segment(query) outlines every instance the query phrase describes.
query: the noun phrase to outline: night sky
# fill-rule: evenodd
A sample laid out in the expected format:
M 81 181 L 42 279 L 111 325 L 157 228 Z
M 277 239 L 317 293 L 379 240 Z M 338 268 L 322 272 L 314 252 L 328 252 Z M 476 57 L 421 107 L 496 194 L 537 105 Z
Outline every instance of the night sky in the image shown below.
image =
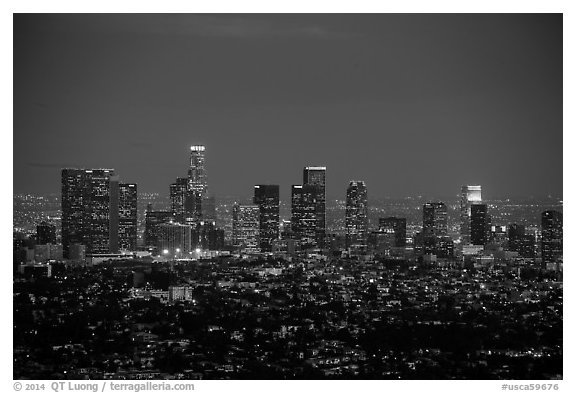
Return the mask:
M 190 15 L 19 15 L 14 16 L 14 193 L 59 193 L 61 167 L 114 168 L 124 182 L 137 182 L 140 191 L 168 194 L 168 185 L 187 171 L 190 144 L 206 144 L 209 189 L 216 195 L 250 195 L 254 184 L 279 184 L 284 202 L 288 199 L 290 184 L 301 184 L 304 165 L 327 165 L 327 191 L 329 198 L 343 198 L 349 180 L 366 180 L 369 197 L 434 196 L 456 195 L 463 184 L 482 184 L 484 196 L 562 195 L 562 15 L 454 15 Z

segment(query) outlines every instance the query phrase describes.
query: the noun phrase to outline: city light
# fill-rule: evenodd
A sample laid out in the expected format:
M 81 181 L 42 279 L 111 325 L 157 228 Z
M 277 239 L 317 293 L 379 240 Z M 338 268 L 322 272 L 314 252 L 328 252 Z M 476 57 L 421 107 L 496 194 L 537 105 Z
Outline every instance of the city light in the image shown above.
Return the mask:
M 68 384 L 82 391 L 103 383 L 108 390 L 145 389 L 202 390 L 199 380 L 278 380 L 277 384 L 292 389 L 285 380 L 299 380 L 303 390 L 349 390 L 353 381 L 359 390 L 387 390 L 389 381 L 460 380 L 480 390 L 479 381 L 493 380 L 497 390 L 566 390 L 567 311 L 563 301 L 563 244 L 562 157 L 563 13 L 542 14 L 427 14 L 281 15 L 97 14 L 18 14 L 13 17 L 14 98 L 13 260 L 11 304 L 11 368 L 14 390 L 44 390 L 43 380 L 92 381 Z M 309 380 L 328 380 L 327 386 L 310 385 Z M 61 168 L 58 162 L 90 165 Z M 422 390 L 444 390 L 426 383 Z

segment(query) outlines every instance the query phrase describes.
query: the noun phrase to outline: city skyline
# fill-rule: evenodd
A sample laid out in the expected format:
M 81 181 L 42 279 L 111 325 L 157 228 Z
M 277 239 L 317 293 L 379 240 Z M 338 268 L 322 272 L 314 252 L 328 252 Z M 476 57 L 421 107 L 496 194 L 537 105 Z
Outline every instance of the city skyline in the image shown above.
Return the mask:
M 564 288 L 563 108 L 564 14 L 13 14 L 13 89 L 12 378 L 18 380 L 89 380 L 96 391 L 101 380 L 123 382 L 109 388 L 135 387 L 128 381 L 169 380 L 173 384 L 194 380 L 534 380 L 539 390 L 559 390 L 566 363 Z M 15 383 L 14 389 L 44 389 L 44 385 Z M 502 391 L 534 386 L 504 383 Z
M 397 197 L 423 195 L 456 195 L 461 184 L 482 184 L 487 196 L 562 196 L 562 15 L 239 15 L 14 15 L 14 193 L 57 193 L 60 169 L 67 167 L 113 167 L 125 180 L 136 183 L 141 191 L 168 195 L 168 186 L 187 166 L 184 151 L 196 143 L 208 146 L 206 166 L 212 195 L 249 195 L 254 184 L 280 184 L 280 201 L 289 201 L 291 184 L 300 184 L 298 169 L 308 165 L 328 166 L 326 197 L 344 199 L 349 180 L 364 179 L 373 197 Z M 424 167 L 437 169 L 439 175 L 431 177 Z M 161 62 L 149 56 L 158 53 Z

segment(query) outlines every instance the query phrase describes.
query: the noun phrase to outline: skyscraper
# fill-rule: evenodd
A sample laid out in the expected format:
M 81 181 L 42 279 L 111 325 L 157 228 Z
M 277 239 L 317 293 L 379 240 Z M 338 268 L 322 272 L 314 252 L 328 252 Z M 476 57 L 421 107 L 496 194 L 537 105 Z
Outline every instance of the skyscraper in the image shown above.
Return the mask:
M 112 253 L 119 253 L 119 240 L 118 236 L 119 222 L 119 189 L 120 179 L 118 175 L 114 175 L 110 177 L 110 191 L 109 189 L 110 197 L 110 216 L 109 214 L 110 229 L 109 252 Z
M 71 244 L 77 243 L 86 245 L 86 253 L 108 253 L 110 249 L 110 177 L 114 175 L 114 169 L 62 169 L 62 238 L 64 253 L 64 257 L 68 257 L 69 248 Z
M 425 254 L 444 255 L 446 246 L 448 242 L 447 221 L 447 208 L 445 204 L 441 202 L 436 202 L 432 203 L 427 203 L 423 205 L 423 232 L 422 230 L 423 251 Z
M 423 207 L 423 237 L 443 236 L 447 236 L 447 208 L 445 204 L 441 202 L 436 202 L 432 203 L 426 203 Z
M 259 206 L 260 210 L 259 221 L 260 219 L 260 247 L 262 251 L 272 251 L 272 247 L 275 241 L 277 241 L 279 237 L 279 185 L 254 185 L 254 196 L 253 203 Z
M 110 178 L 113 174 L 113 170 L 102 169 L 86 170 L 88 182 L 88 189 L 87 198 L 85 203 L 87 208 L 87 223 L 85 237 L 87 240 L 87 252 L 92 253 L 106 253 L 110 252 L 110 223 L 109 219 L 110 215 Z
M 347 189 L 346 196 L 346 210 L 345 214 L 346 234 L 346 247 L 361 246 L 366 246 L 367 244 L 368 227 L 367 204 L 367 189 L 365 183 L 362 181 L 351 181 Z
M 546 263 L 557 262 L 562 258 L 563 252 L 563 220 L 562 213 L 554 210 L 550 210 L 542 212 L 541 217 L 542 236 L 541 241 L 542 262 L 545 266 Z
M 217 220 L 216 205 L 215 197 L 213 195 L 209 195 L 202 199 L 202 221 L 215 224 L 216 220 Z
M 188 174 L 188 186 L 187 188 L 189 192 L 188 196 L 189 200 L 190 208 L 188 213 L 187 222 L 191 223 L 200 221 L 202 217 L 202 205 L 203 199 L 207 197 L 207 177 L 205 167 L 205 145 L 191 145 L 190 164 Z
M 514 251 L 518 252 L 520 256 L 529 258 L 533 258 L 535 255 L 535 237 L 532 235 L 527 233 L 524 225 L 514 223 L 508 226 L 508 248 L 510 251 Z
M 317 228 L 318 218 L 316 213 L 318 189 L 317 185 L 293 185 L 291 196 L 291 228 L 294 238 L 298 243 L 302 249 L 309 249 L 318 247 L 317 238 Z
M 61 201 L 62 207 L 62 240 L 64 257 L 68 259 L 70 245 L 75 243 L 84 244 L 84 224 L 85 216 L 84 195 L 86 192 L 86 175 L 84 170 L 80 169 L 62 169 L 62 197 Z
M 304 168 L 303 173 L 303 186 L 316 186 L 315 195 L 316 205 L 315 209 L 316 223 L 315 234 L 316 239 L 315 242 L 318 247 L 323 248 L 324 246 L 324 241 L 326 234 L 326 167 L 322 166 L 309 166 Z
M 260 252 L 259 244 L 260 208 L 256 205 L 243 205 L 235 204 L 233 208 L 233 244 L 236 249 L 242 252 L 249 253 Z
M 137 247 L 137 184 L 120 183 L 118 191 L 119 192 L 118 217 L 118 244 L 120 250 L 136 251 Z
M 146 248 L 155 250 L 159 252 L 160 242 L 159 244 L 160 234 L 160 225 L 174 221 L 174 214 L 170 211 L 154 211 L 148 208 L 145 214 L 145 222 L 144 243 Z
M 489 234 L 490 228 L 490 218 L 488 214 L 487 205 L 485 204 L 473 204 L 471 207 L 471 214 L 470 223 L 471 233 L 470 231 L 471 239 L 471 244 L 476 245 L 486 245 L 488 241 Z
M 470 229 L 471 221 L 471 206 L 475 204 L 479 204 L 482 202 L 481 191 L 481 186 L 467 186 L 462 186 L 460 202 L 460 231 L 462 244 L 466 245 L 471 243 L 471 227 Z
M 187 210 L 193 210 L 187 203 L 188 189 L 188 179 L 186 178 L 178 177 L 175 182 L 170 185 L 170 198 L 171 210 L 174 217 L 177 222 L 184 223 L 185 221 Z

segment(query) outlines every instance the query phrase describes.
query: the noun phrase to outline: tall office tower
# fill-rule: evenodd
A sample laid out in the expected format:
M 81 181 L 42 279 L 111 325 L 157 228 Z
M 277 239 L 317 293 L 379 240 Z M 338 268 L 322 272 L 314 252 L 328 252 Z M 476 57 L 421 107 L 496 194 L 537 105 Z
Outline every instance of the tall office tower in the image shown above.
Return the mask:
M 87 237 L 87 243 L 86 245 L 88 253 L 106 253 L 110 252 L 110 178 L 114 172 L 112 169 L 95 169 L 91 171 L 87 170 L 86 172 L 88 176 L 88 198 L 85 203 L 87 207 L 87 231 L 85 234 L 85 240 Z
M 346 196 L 346 209 L 345 214 L 346 236 L 346 247 L 348 248 L 354 246 L 366 246 L 367 244 L 368 229 L 367 202 L 367 189 L 365 183 L 362 181 L 351 181 L 347 189 Z
M 254 196 L 253 200 L 254 204 L 259 206 L 260 211 L 259 216 L 260 233 L 259 234 L 261 251 L 267 252 L 272 251 L 272 247 L 279 238 L 279 185 L 254 185 Z
M 136 251 L 137 227 L 137 188 L 136 184 L 132 184 L 120 183 L 118 176 L 111 176 L 110 183 L 110 252 L 116 253 L 122 250 Z
M 542 262 L 545 267 L 545 263 L 557 262 L 562 259 L 563 251 L 563 220 L 562 213 L 557 211 L 549 210 L 543 212 L 541 216 L 541 223 L 542 235 L 541 242 Z
M 215 223 L 217 219 L 216 206 L 215 196 L 206 196 L 202 201 L 201 208 L 202 206 L 202 221 L 210 223 Z
M 202 218 L 202 202 L 207 196 L 207 177 L 205 167 L 205 145 L 193 145 L 191 147 L 190 164 L 188 172 L 188 195 L 190 208 L 186 219 L 188 223 L 198 223 Z
M 163 255 L 171 257 L 179 257 L 192 251 L 191 242 L 192 226 L 174 222 L 172 223 L 164 223 L 158 225 L 158 241 L 156 248 L 161 251 Z
M 425 254 L 438 254 L 437 245 L 439 239 L 447 237 L 447 208 L 445 204 L 441 202 L 436 202 L 432 203 L 427 203 L 423 205 L 423 228 L 422 232 L 423 250 Z
M 304 168 L 303 173 L 303 184 L 304 186 L 308 185 L 317 187 L 315 199 L 316 199 L 316 213 L 315 211 L 316 219 L 316 245 L 320 248 L 324 248 L 324 241 L 326 234 L 326 167 L 320 166 L 309 166 Z
M 110 177 L 109 183 L 110 187 L 109 189 L 110 199 L 110 209 L 109 222 L 110 226 L 109 251 L 111 253 L 119 253 L 119 240 L 118 236 L 119 222 L 119 188 L 120 180 L 118 175 L 114 175 Z
M 187 205 L 188 199 L 188 179 L 184 178 L 178 177 L 175 182 L 170 185 L 170 199 L 171 211 L 174 217 L 177 222 L 184 223 L 187 213 L 187 206 L 189 211 L 191 208 Z
M 158 252 L 160 232 L 160 225 L 174 221 L 174 216 L 172 211 L 153 211 L 150 209 L 148 209 L 145 214 L 145 222 L 144 243 L 145 247 L 149 250 L 154 250 Z
M 84 228 L 85 212 L 84 195 L 87 191 L 85 187 L 86 181 L 86 175 L 84 170 L 80 169 L 62 169 L 62 197 L 61 201 L 62 207 L 62 239 L 64 258 L 68 258 L 70 245 L 75 243 L 84 244 Z
M 435 236 L 438 237 L 447 235 L 447 208 L 445 204 L 441 202 L 435 202 L 433 203 L 427 203 L 423 205 L 423 237 L 430 237 Z
M 118 240 L 119 250 L 123 250 L 136 251 L 137 247 L 137 184 L 120 183 L 118 191 Z
M 51 244 L 56 244 L 56 226 L 43 221 L 36 227 L 36 244 L 40 245 Z
M 520 256 L 528 258 L 533 258 L 535 255 L 535 237 L 532 235 L 526 233 L 525 226 L 518 224 L 514 223 L 508 226 L 508 249 L 511 251 L 516 251 Z
M 235 204 L 233 208 L 233 244 L 236 249 L 242 252 L 249 253 L 260 252 L 259 244 L 260 220 L 260 208 L 256 205 L 243 205 Z
M 471 206 L 471 215 L 470 226 L 471 244 L 476 245 L 487 245 L 490 231 L 490 216 L 488 215 L 487 204 L 475 204 Z
M 303 250 L 315 248 L 319 246 L 317 241 L 318 237 L 317 225 L 318 223 L 317 208 L 318 186 L 314 185 L 292 185 L 291 208 L 291 228 L 294 238 Z
M 64 251 L 64 257 L 68 258 L 70 245 L 76 243 L 85 244 L 87 253 L 108 253 L 110 249 L 110 177 L 114 175 L 114 169 L 62 169 L 62 240 Z
M 467 245 L 471 243 L 471 206 L 475 204 L 479 204 L 482 202 L 481 191 L 481 186 L 462 186 L 460 204 L 460 224 L 461 226 L 460 231 L 462 244 Z
M 379 218 L 379 231 L 387 233 L 394 233 L 394 247 L 406 247 L 406 218 L 388 217 L 386 218 Z

